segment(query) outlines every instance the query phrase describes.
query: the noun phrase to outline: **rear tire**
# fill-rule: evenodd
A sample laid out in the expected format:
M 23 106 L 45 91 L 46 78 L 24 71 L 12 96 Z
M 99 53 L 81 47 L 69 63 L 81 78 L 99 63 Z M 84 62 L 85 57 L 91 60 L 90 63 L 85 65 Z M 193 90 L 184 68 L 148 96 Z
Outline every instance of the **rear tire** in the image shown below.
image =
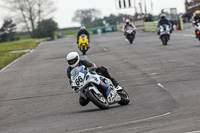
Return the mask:
M 118 95 L 121 97 L 121 101 L 118 103 L 121 105 L 127 105 L 130 101 L 130 99 L 128 93 L 123 89 L 118 91 Z
M 92 103 L 94 104 L 101 109 L 104 110 L 109 108 L 109 105 L 107 100 L 103 95 L 102 93 L 102 96 L 97 95 L 94 91 L 90 91 L 86 94 L 87 96 L 90 100 L 90 101 L 94 102 Z
M 86 50 L 84 45 L 82 49 L 83 56 L 84 55 L 86 54 Z

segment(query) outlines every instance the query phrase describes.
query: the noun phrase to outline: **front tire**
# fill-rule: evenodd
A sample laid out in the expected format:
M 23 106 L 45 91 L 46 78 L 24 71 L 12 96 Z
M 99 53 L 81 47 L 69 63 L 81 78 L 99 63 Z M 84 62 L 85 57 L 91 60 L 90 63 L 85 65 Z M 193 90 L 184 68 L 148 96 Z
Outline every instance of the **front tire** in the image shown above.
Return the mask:
M 131 45 L 133 42 L 133 37 L 134 39 L 133 35 L 129 35 L 128 38 L 128 39 Z
M 85 46 L 83 46 L 82 51 L 83 55 L 87 54 L 86 53 L 86 49 Z
M 123 89 L 118 91 L 118 95 L 121 97 L 121 101 L 118 103 L 121 105 L 127 105 L 130 101 L 130 99 L 128 93 Z
M 109 108 L 109 105 L 107 100 L 102 94 L 101 96 L 97 94 L 93 91 L 90 91 L 86 94 L 87 96 L 90 100 L 90 101 L 94 102 L 92 103 L 94 104 L 101 109 L 104 110 Z
M 167 45 L 168 40 L 167 35 L 165 35 L 162 37 L 163 45 Z

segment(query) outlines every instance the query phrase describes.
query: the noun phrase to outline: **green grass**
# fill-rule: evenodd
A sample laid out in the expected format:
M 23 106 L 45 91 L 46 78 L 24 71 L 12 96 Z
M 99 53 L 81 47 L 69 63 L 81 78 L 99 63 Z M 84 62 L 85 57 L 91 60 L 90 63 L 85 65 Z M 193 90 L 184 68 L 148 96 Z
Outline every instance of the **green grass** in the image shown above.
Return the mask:
M 7 65 L 19 57 L 26 53 L 27 52 L 11 53 L 9 52 L 14 51 L 22 50 L 31 49 L 29 50 L 36 48 L 38 45 L 42 40 L 32 39 L 28 39 L 30 40 L 25 40 L 12 42 L 0 43 L 0 69 L 4 68 Z

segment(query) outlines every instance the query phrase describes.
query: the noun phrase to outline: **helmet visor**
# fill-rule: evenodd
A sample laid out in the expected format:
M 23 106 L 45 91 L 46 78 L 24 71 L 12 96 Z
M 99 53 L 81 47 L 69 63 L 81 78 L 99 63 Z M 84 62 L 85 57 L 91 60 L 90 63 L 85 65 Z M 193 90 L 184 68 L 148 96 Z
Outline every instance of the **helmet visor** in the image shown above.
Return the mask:
M 68 64 L 71 65 L 75 64 L 78 60 L 78 56 L 77 55 L 74 59 L 68 60 Z

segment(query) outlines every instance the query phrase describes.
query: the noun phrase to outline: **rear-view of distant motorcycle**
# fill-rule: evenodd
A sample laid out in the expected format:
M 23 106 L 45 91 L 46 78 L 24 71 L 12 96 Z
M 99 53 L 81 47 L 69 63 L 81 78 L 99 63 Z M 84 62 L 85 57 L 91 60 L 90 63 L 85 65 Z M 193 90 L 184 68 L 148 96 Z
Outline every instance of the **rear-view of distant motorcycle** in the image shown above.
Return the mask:
M 200 42 L 200 23 L 199 23 L 195 26 L 195 31 L 196 37 Z

